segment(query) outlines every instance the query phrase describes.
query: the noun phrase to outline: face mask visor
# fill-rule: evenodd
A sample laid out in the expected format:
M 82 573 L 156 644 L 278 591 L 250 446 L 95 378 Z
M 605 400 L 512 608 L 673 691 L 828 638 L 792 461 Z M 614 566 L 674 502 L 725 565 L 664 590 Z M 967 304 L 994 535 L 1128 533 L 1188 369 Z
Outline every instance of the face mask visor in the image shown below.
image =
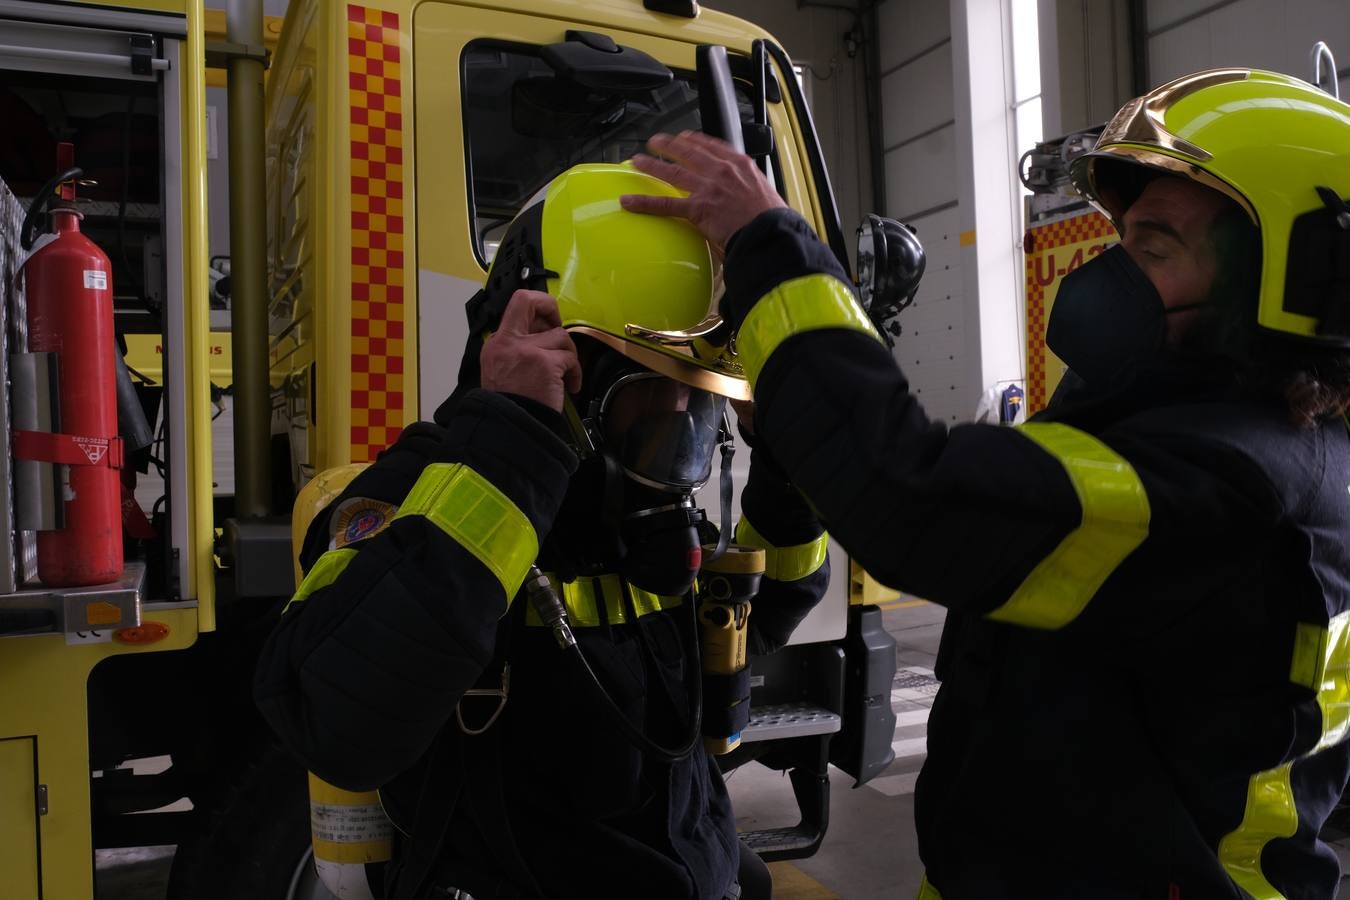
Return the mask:
M 643 372 L 623 376 L 605 393 L 600 412 L 601 429 L 606 445 L 612 448 L 627 476 L 646 486 L 674 493 L 691 493 L 702 487 L 710 478 L 714 454 L 724 432 L 724 398 L 653 372 Z

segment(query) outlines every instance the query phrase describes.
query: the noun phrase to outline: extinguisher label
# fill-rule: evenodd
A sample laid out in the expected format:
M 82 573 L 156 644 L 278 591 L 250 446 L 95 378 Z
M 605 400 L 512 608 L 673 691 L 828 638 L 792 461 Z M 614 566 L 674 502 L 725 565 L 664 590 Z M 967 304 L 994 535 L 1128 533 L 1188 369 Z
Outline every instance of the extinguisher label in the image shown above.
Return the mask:
M 107 290 L 107 273 L 99 270 L 83 270 L 83 277 L 84 289 Z
M 71 438 L 89 459 L 90 464 L 95 465 L 99 464 L 107 450 L 107 439 L 76 437 Z

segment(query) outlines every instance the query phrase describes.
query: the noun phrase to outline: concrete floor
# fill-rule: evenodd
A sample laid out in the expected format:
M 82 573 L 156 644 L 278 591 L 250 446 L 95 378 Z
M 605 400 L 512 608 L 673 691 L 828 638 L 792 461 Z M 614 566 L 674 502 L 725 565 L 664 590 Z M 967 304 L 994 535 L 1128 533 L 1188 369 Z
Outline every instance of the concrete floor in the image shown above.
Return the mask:
M 945 611 L 922 601 L 902 599 L 884 606 L 884 623 L 897 642 L 897 672 L 892 691 L 892 704 L 898 716 L 894 744 L 896 759 L 887 770 L 863 787 L 853 790 L 851 777 L 832 770 L 830 825 L 822 850 L 811 859 L 771 865 L 778 900 L 864 900 L 915 897 L 921 875 L 913 818 L 914 781 L 925 757 L 927 713 L 937 686 L 931 675 Z M 98 852 L 98 900 L 163 900 L 173 846 Z M 790 786 L 782 775 L 755 764 L 734 771 L 727 781 L 742 829 L 795 825 L 797 816 Z M 1327 830 L 1341 856 L 1343 870 L 1350 871 L 1350 817 L 1332 820 Z M 1350 878 L 1345 878 L 1339 896 L 1350 899 Z

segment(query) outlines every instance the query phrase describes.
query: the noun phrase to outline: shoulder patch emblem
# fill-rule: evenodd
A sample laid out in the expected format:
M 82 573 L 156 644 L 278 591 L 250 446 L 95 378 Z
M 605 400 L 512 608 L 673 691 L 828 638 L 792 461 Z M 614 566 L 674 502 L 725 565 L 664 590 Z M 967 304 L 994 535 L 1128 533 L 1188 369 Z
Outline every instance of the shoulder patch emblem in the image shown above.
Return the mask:
M 397 507 L 392 504 L 368 498 L 352 497 L 343 502 L 334 513 L 332 520 L 332 539 L 334 548 L 340 548 L 372 536 L 384 529 L 397 513 Z

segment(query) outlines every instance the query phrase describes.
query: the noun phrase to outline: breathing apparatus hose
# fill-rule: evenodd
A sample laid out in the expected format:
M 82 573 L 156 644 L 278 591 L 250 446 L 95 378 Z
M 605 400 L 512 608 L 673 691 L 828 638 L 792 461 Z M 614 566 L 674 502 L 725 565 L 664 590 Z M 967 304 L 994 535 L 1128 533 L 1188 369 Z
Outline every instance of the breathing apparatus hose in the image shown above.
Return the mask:
M 36 231 L 40 215 L 48 206 L 57 187 L 66 182 L 80 177 L 84 173 L 81 168 L 75 167 L 62 172 L 52 177 L 43 185 L 26 211 L 20 230 L 20 245 L 25 252 L 31 250 L 37 236 Z
M 531 566 L 524 585 L 529 600 L 543 624 L 551 629 L 558 644 L 568 658 L 573 659 L 585 674 L 603 703 L 602 708 L 629 742 L 646 755 L 661 762 L 672 763 L 688 757 L 702 740 L 702 692 L 698 629 L 693 592 L 687 594 L 684 601 L 688 614 L 692 660 L 690 700 L 690 727 L 688 736 L 677 749 L 667 748 L 650 739 L 627 718 L 606 690 L 585 657 L 568 622 L 565 606 L 547 577 L 535 566 Z
M 731 465 L 736 445 L 728 438 L 719 445 L 722 458 L 719 487 L 721 526 L 718 542 L 711 557 L 704 559 L 703 564 L 714 563 L 724 556 L 730 544 L 733 529 L 731 519 L 731 511 L 733 490 Z

